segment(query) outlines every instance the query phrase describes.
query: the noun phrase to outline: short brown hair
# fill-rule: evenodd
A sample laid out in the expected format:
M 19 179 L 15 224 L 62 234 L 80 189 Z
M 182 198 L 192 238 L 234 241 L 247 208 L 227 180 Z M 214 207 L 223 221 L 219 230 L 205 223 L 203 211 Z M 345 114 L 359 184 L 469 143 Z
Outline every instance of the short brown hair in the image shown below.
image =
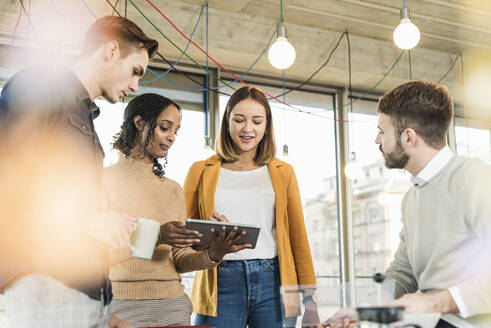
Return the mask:
M 276 148 L 273 125 L 271 108 L 267 99 L 263 92 L 257 88 L 246 86 L 235 91 L 227 102 L 226 108 L 222 119 L 219 137 L 216 143 L 216 152 L 223 161 L 228 162 L 235 162 L 240 158 L 236 147 L 229 133 L 229 122 L 230 114 L 235 106 L 240 102 L 247 99 L 251 99 L 256 101 L 264 107 L 266 114 L 266 128 L 265 133 L 261 141 L 259 142 L 254 160 L 257 165 L 262 166 L 268 164 L 275 156 L 276 152 Z
M 406 128 L 410 128 L 420 135 L 427 144 L 433 148 L 440 149 L 446 145 L 446 136 L 454 111 L 454 106 L 450 95 L 446 87 L 434 83 L 423 81 L 412 81 L 400 85 L 384 95 L 379 101 L 378 108 L 378 112 L 388 115 L 391 119 L 396 131 L 396 136 L 400 136 Z
M 123 58 L 137 49 L 146 49 L 149 57 L 151 59 L 158 49 L 158 42 L 155 40 L 150 38 L 132 21 L 123 17 L 111 16 L 104 16 L 91 25 L 85 35 L 82 54 L 84 56 L 90 55 L 95 50 L 102 44 L 113 40 L 118 42 L 121 52 Z

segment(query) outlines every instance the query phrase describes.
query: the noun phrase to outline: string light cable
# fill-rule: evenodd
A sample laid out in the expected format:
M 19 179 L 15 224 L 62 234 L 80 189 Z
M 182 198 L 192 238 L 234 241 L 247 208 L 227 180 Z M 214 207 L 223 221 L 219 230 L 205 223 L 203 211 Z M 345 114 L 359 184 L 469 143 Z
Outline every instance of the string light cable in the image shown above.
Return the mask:
M 97 21 L 97 16 L 95 14 L 84 0 L 81 0 L 82 2 L 88 10 L 93 17 L 95 21 L 96 19 Z
M 275 26 L 275 28 L 269 38 L 268 42 L 256 59 L 247 69 L 244 73 L 240 75 L 240 79 L 243 79 L 261 59 L 264 55 L 271 44 L 275 35 L 276 35 L 279 24 Z M 233 84 L 238 82 L 240 81 L 236 79 L 228 83 Z M 216 89 L 225 87 L 227 85 L 224 85 L 216 87 Z M 215 88 L 211 88 L 209 89 L 213 89 Z
M 465 93 L 464 74 L 464 64 L 463 55 L 461 51 L 459 49 L 459 53 L 461 68 L 461 84 L 463 101 L 464 113 L 465 124 L 467 137 L 467 157 L 470 157 L 470 153 L 469 138 L 470 140 L 469 133 L 469 129 L 468 118 Z
M 353 102 L 351 101 L 352 95 L 352 69 L 351 46 L 349 34 L 346 30 L 346 35 L 348 58 L 348 98 L 350 99 L 349 106 L 349 112 L 351 115 L 347 117 L 349 122 L 354 122 L 350 119 L 353 117 Z M 358 178 L 362 173 L 362 168 L 356 159 L 356 151 L 351 151 L 350 157 L 350 161 L 346 165 L 344 169 L 345 174 L 349 179 L 353 180 Z M 350 135 L 349 140 L 351 140 L 354 145 L 355 143 L 355 136 L 351 125 L 348 123 L 348 131 Z
M 351 104 L 363 98 L 379 85 L 392 70 L 402 56 L 402 52 L 390 68 L 378 82 L 370 89 L 364 94 L 358 98 L 354 101 L 350 102 Z M 26 10 L 21 0 L 20 1 L 22 7 L 19 12 L 19 16 L 16 25 L 14 29 L 13 36 L 10 49 L 12 48 L 14 40 L 15 33 L 21 17 L 22 9 L 25 13 L 30 23 L 31 27 L 34 32 L 34 27 L 31 20 L 29 15 Z M 162 55 L 157 51 L 157 55 L 163 59 L 169 66 L 177 72 L 184 75 L 191 80 L 199 85 L 202 84 L 198 81 L 197 81 L 192 78 L 185 72 L 179 70 Z M 328 119 L 332 119 L 327 117 L 310 112 L 299 109 L 291 105 L 284 102 L 280 101 L 274 97 L 275 100 L 286 105 L 294 110 L 299 112 L 316 116 L 321 118 Z M 82 1 L 93 17 L 97 20 L 97 17 L 90 8 L 84 0 Z M 121 15 L 113 5 L 107 0 L 106 1 L 120 17 Z M 456 59 L 449 70 L 450 71 L 456 63 L 457 57 Z M 222 69 L 227 70 L 231 75 L 237 77 L 233 73 L 229 71 L 222 67 Z M 247 85 L 249 85 L 240 79 L 237 78 L 237 80 Z M 230 96 L 229 94 L 221 92 L 217 92 L 225 95 Z M 6 57 L 7 55 L 0 59 L 2 62 Z M 347 122 L 347 120 L 339 120 L 337 121 Z M 130 0 L 131 4 L 136 7 L 132 1 Z M 447 76 L 445 74 L 440 81 Z M 213 58 L 209 57 L 211 59 L 216 63 Z M 369 122 L 367 121 L 357 121 L 360 122 Z M 462 55 L 460 54 L 459 58 L 462 58 Z M 221 80 L 225 85 L 227 85 L 226 83 Z M 463 75 L 462 77 L 462 85 L 463 83 Z M 462 71 L 463 69 L 463 62 L 462 64 Z M 193 41 L 192 43 L 197 46 Z M 182 34 L 183 36 L 182 32 L 178 31 Z M 208 56 L 206 52 L 204 53 Z M 169 82 L 173 81 L 168 80 Z M 222 66 L 218 64 L 218 62 L 217 65 Z M 216 92 L 216 90 L 212 90 Z M 213 89 L 209 88 L 211 90 Z
M 291 107 L 286 110 L 294 111 L 319 117 L 320 118 L 332 120 L 342 122 L 349 122 L 346 120 L 338 120 L 327 117 L 311 112 L 303 110 L 302 110 L 284 102 L 278 101 L 281 103 L 289 107 Z M 199 82 L 193 79 L 187 75 L 187 73 L 179 71 L 177 68 L 173 67 L 173 69 L 180 73 L 185 75 L 189 78 L 194 82 L 198 84 L 200 84 Z M 169 66 L 173 66 L 163 55 L 158 52 L 157 51 L 157 55 L 161 57 Z M 116 9 L 109 1 L 110 0 L 106 0 L 119 16 L 121 16 L 121 15 Z M 230 96 L 229 94 L 221 92 L 218 92 L 218 93 Z M 173 81 L 168 80 L 168 82 L 173 83 Z M 366 122 L 364 121 L 358 121 L 361 122 Z M 92 10 L 90 12 L 93 14 Z M 244 82 L 242 81 L 242 83 L 246 83 Z
M 183 75 L 190 80 L 200 86 L 200 88 L 195 88 L 183 85 L 173 81 L 164 77 L 162 77 L 162 79 L 176 86 L 190 90 L 199 91 L 206 89 L 206 86 L 197 80 L 190 76 L 190 74 L 186 72 L 182 71 L 177 68 L 164 56 L 159 52 L 156 53 L 157 57 L 158 56 L 169 65 L 172 69 L 178 73 Z M 231 96 L 230 94 L 217 90 L 209 89 L 212 91 L 218 94 L 226 95 L 227 96 Z M 152 74 L 156 75 L 158 74 L 149 68 L 146 69 L 152 73 Z
M 334 47 L 330 52 L 326 61 L 317 69 L 303 82 L 296 86 L 292 88 L 290 88 L 286 91 L 283 91 L 283 93 L 276 96 L 278 98 L 291 92 L 294 91 L 300 90 L 300 89 L 311 81 L 315 75 L 317 75 L 329 62 L 334 53 L 339 46 L 340 43 L 347 33 L 348 32 L 343 32 L 336 43 Z
M 272 41 L 278 27 L 278 24 L 275 29 L 271 35 L 268 42 L 254 62 L 252 63 L 244 73 L 240 75 L 241 79 L 246 76 L 259 61 L 263 56 L 271 44 Z M 172 66 L 160 75 L 154 74 L 157 76 L 153 79 L 139 82 L 141 84 L 149 83 L 161 78 L 169 73 L 180 61 L 186 52 L 190 44 L 189 40 L 184 50 L 173 66 Z M 179 84 L 174 82 L 173 84 L 180 87 L 197 91 L 202 90 L 202 91 L 207 90 L 217 90 L 227 86 L 226 83 L 220 86 L 209 88 L 191 88 L 187 86 Z M 206 5 L 203 5 L 201 9 L 200 14 L 191 34 L 190 35 L 190 39 L 192 39 L 201 18 L 203 10 Z M 231 85 L 238 82 L 238 80 L 234 80 L 228 83 Z M 169 82 L 168 78 L 163 80 L 165 80 Z M 153 71 L 150 72 L 154 73 Z
M 32 6 L 31 0 L 29 0 L 28 14 L 31 15 L 31 6 L 32 8 L 31 4 Z M 30 39 L 30 30 L 28 27 L 27 32 L 27 39 Z
M 212 57 L 209 54 L 193 41 L 188 38 L 167 16 L 162 13 L 162 11 L 157 8 L 150 0 L 146 0 L 164 19 L 168 21 L 175 30 L 185 38 L 188 40 L 197 48 L 211 60 L 222 69 L 230 74 L 236 79 L 243 84 L 247 86 L 251 86 L 250 85 L 241 79 L 235 74 L 226 68 L 218 62 Z M 279 99 L 265 92 L 264 92 L 266 96 L 268 96 L 280 103 L 281 103 L 289 107 L 296 109 L 295 107 L 287 103 L 285 103 Z M 134 1 L 130 0 L 129 0 L 131 4 Z
M 341 34 L 334 48 L 330 52 L 326 61 L 306 80 L 295 87 L 288 89 L 284 94 L 287 94 L 293 91 L 297 91 L 310 82 L 314 76 L 328 64 L 332 56 L 337 48 L 338 48 L 341 41 L 348 33 L 347 30 Z M 387 76 L 391 72 L 395 66 L 399 61 L 403 54 L 403 50 L 396 59 L 389 69 L 380 80 L 365 93 L 359 97 L 355 98 L 351 97 L 349 102 L 343 105 L 346 106 L 350 106 L 355 103 L 369 95 L 373 92 L 376 88 Z M 283 93 L 276 96 L 278 98 L 283 96 Z
M 175 67 L 169 60 L 159 52 L 157 52 L 156 55 L 166 62 L 172 69 L 179 73 L 183 75 L 188 79 L 192 81 L 202 87 L 206 87 L 202 83 L 198 81 L 193 78 L 186 72 L 180 70 Z M 131 0 L 130 2 L 147 20 L 147 21 L 169 41 L 172 43 L 174 43 L 164 35 L 140 10 L 135 6 Z M 114 9 L 118 16 L 123 17 L 112 4 L 109 0 L 105 1 Z M 182 87 L 178 83 L 174 82 L 163 77 L 163 79 L 170 83 Z M 201 88 L 195 88 L 184 86 L 188 89 L 193 90 L 201 90 Z M 147 70 L 156 75 L 158 74 L 152 71 L 154 70 L 147 68 Z M 219 91 L 213 90 L 215 92 L 227 95 L 231 96 L 230 95 Z M 202 68 L 197 62 L 196 64 Z M 178 45 L 174 45 L 179 49 L 181 49 L 176 46 Z M 187 54 L 186 56 L 190 58 Z
M 191 40 L 192 39 L 196 31 L 200 21 L 205 8 L 206 4 L 202 6 L 197 20 L 190 35 Z M 153 82 L 161 78 L 169 73 L 172 69 L 172 67 L 169 67 L 166 71 L 161 74 L 150 80 L 140 81 L 139 84 L 144 84 Z M 178 65 L 184 55 L 184 52 L 186 52 L 190 44 L 190 42 L 188 42 L 185 47 L 183 52 L 178 58 L 173 65 L 174 66 Z M 203 88 L 204 91 L 207 88 Z
M 351 100 L 347 105 L 351 105 L 357 101 L 362 99 L 373 91 L 386 77 L 392 70 L 399 60 L 402 55 L 402 52 L 400 55 L 392 65 L 391 67 L 377 83 L 364 94 L 354 100 Z M 159 53 L 157 53 L 169 66 L 177 72 L 184 75 L 189 79 L 199 85 L 202 84 L 198 81 L 197 81 L 191 77 L 185 72 L 179 70 L 173 65 L 163 56 Z M 27 12 L 21 0 L 20 1 L 22 7 L 19 12 L 18 20 L 14 29 L 12 42 L 11 43 L 10 49 L 12 49 L 16 30 L 21 16 L 22 11 L 23 9 L 26 14 Z M 462 55 L 456 56 L 456 58 L 447 72 L 439 81 L 440 82 L 444 79 L 453 68 L 459 58 L 462 60 Z M 330 119 L 330 118 L 310 112 L 299 109 L 287 104 L 290 107 L 299 112 L 305 113 L 317 116 L 323 118 Z M 82 1 L 91 14 L 96 20 L 97 18 L 93 12 L 84 0 Z M 111 3 L 107 0 L 106 0 L 116 13 L 120 16 L 122 16 Z M 31 27 L 34 31 L 33 25 L 29 15 L 27 14 Z M 0 58 L 0 61 L 2 61 L 7 57 L 10 52 L 9 49 L 9 53 L 2 58 Z M 287 93 L 296 90 L 293 88 L 285 93 Z M 227 93 L 219 92 L 220 93 L 229 96 L 231 96 Z M 171 83 L 174 81 L 166 80 Z M 462 77 L 462 85 L 463 83 L 463 75 Z M 462 64 L 462 71 L 463 69 L 463 62 Z M 173 83 L 179 86 L 177 83 Z M 204 87 L 199 89 L 205 89 Z M 365 122 L 364 120 L 359 122 Z M 211 90 L 213 88 L 208 88 Z M 466 118 L 467 121 L 467 115 Z
M 178 46 L 159 29 L 141 10 L 141 9 L 136 6 L 132 0 L 129 0 L 130 3 L 161 35 L 182 53 L 184 51 Z M 193 41 L 191 40 L 171 22 L 171 25 L 187 40 L 200 49 L 203 53 L 207 53 Z M 186 53 L 183 54 L 189 59 L 197 66 L 201 69 L 206 72 L 206 68 L 201 65 L 195 60 Z M 237 90 L 226 82 L 220 79 L 212 72 L 212 76 L 217 80 L 219 80 L 234 90 Z M 156 10 L 169 22 L 171 21 L 157 8 Z
M 227 69 L 220 64 L 194 42 L 191 40 L 166 16 L 149 0 L 146 0 L 162 17 L 169 22 L 176 31 L 189 41 L 216 64 L 221 68 L 226 71 L 234 77 L 240 82 L 248 86 L 250 85 L 239 78 L 232 72 Z M 297 108 L 289 104 L 278 99 L 265 92 L 265 95 L 275 100 L 280 103 L 285 105 L 298 112 L 305 113 L 311 115 L 317 116 L 322 118 L 342 122 L 349 122 L 346 120 L 338 120 L 327 117 Z M 389 71 L 385 74 L 383 78 L 373 87 L 373 89 L 381 83 L 383 79 L 387 76 L 400 59 L 402 52 L 401 54 L 393 64 Z M 156 29 L 155 23 L 154 25 L 133 2 L 132 0 L 129 1 Z M 359 98 L 361 99 L 369 93 L 367 93 Z M 370 122 L 368 121 L 356 121 L 359 122 Z M 169 42 L 174 43 L 167 38 L 166 38 Z M 202 68 L 200 64 L 195 63 L 200 67 Z M 166 60 L 169 65 L 171 64 Z M 163 34 L 160 30 L 158 31 Z M 223 82 L 227 85 L 229 84 Z
M 351 100 L 352 97 L 352 74 L 351 55 L 351 46 L 348 32 L 346 31 L 346 35 L 348 54 L 348 83 L 349 93 L 348 95 Z M 353 102 L 351 101 L 349 103 L 350 109 L 351 115 L 353 111 Z
M 156 7 L 151 1 L 147 0 L 147 1 L 163 18 L 169 22 L 176 31 L 189 41 L 216 64 L 221 68 L 226 71 L 234 77 L 240 82 L 245 85 L 249 86 L 249 84 L 245 82 L 220 64 L 207 53 L 193 41 L 188 38 L 175 24 Z M 274 97 L 267 93 L 264 94 L 269 97 L 270 97 L 278 102 L 283 104 L 298 112 L 306 113 L 312 115 L 332 120 L 336 120 L 337 119 L 331 119 L 331 118 L 316 114 L 297 108 Z M 149 23 L 155 28 L 170 42 L 177 48 L 181 49 L 176 45 L 159 30 L 143 13 L 134 3 L 132 0 L 129 0 L 130 4 L 132 4 Z M 171 66 L 173 65 L 159 53 L 156 53 L 163 59 Z M 234 90 L 237 90 L 232 87 L 227 83 L 222 80 L 217 78 L 219 80 L 226 85 L 230 87 Z M 202 69 L 204 68 L 197 63 L 187 55 L 185 55 L 189 58 L 198 66 Z M 347 122 L 347 120 L 337 120 L 341 122 Z M 397 60 L 392 66 L 391 71 L 395 64 L 399 61 Z M 385 74 L 383 78 L 385 78 L 390 71 Z M 382 82 L 380 80 L 374 88 Z M 360 122 L 369 122 L 367 121 L 357 121 Z M 106 1 L 112 6 L 108 0 Z M 365 93 L 360 99 L 366 95 Z M 400 56 L 397 58 L 400 59 Z
M 68 24 L 59 10 L 55 2 L 55 0 L 50 0 L 50 2 L 56 13 L 56 14 L 63 24 L 67 30 L 72 36 L 73 38 L 78 39 L 77 37 Z
M 460 54 L 457 54 L 455 58 L 451 64 L 448 70 L 447 71 L 436 83 L 439 84 L 444 80 L 453 69 L 455 66 L 456 62 L 460 59 L 462 60 L 462 58 Z
M 205 95 L 205 145 L 208 145 L 209 139 L 210 141 L 209 128 L 209 89 L 208 91 L 209 85 L 209 64 L 208 57 L 206 57 L 206 70 L 205 85 L 207 89 L 204 91 Z M 206 45 L 206 51 L 207 53 L 209 48 L 208 39 L 208 23 L 209 13 L 208 2 L 206 2 L 206 18 L 205 16 L 206 23 L 205 21 L 206 29 L 205 33 L 206 39 L 205 38 Z
M 159 56 L 170 66 L 177 72 L 183 75 L 190 80 L 199 85 L 202 86 L 202 84 L 198 81 L 194 79 L 185 72 L 183 72 L 174 67 L 167 59 L 158 52 L 156 54 Z M 94 18 L 97 21 L 97 17 L 85 1 L 86 0 L 81 0 L 90 13 Z M 123 17 L 119 12 L 109 0 L 105 0 L 113 10 L 118 16 Z M 182 86 L 172 81 L 168 80 L 164 78 L 167 82 L 174 84 L 177 86 Z M 146 69 L 150 71 L 154 74 L 156 75 L 158 74 L 154 72 L 150 69 L 148 68 Z
M 22 15 L 22 8 L 20 8 L 16 23 L 13 30 L 12 34 L 12 38 L 8 49 L 6 54 L 2 57 L 0 59 L 0 63 L 4 61 L 5 59 L 9 57 L 13 48 L 16 37 L 17 28 L 18 28 Z
M 235 79 L 245 85 L 249 86 L 249 84 L 245 82 L 240 78 L 238 77 L 232 72 L 224 67 L 213 58 L 205 51 L 201 47 L 191 40 L 165 15 L 149 0 L 146 0 L 163 18 L 169 22 L 174 29 L 196 47 L 217 65 L 222 69 L 231 74 Z M 355 99 L 351 99 L 345 106 L 351 106 L 356 102 L 362 99 L 373 92 L 388 75 L 392 71 L 395 66 L 400 60 L 404 52 L 405 51 L 401 51 L 401 52 L 389 69 L 382 77 L 379 81 L 366 92 L 359 97 Z M 281 103 L 300 112 L 312 114 L 314 113 L 304 111 L 297 108 L 280 100 L 275 97 L 265 93 L 266 95 L 280 103 Z M 135 5 L 132 0 L 129 0 L 134 7 L 138 9 Z M 322 118 L 324 116 L 318 115 Z M 224 83 L 222 79 L 221 81 Z
M 250 85 L 239 78 L 232 72 L 227 69 L 220 64 L 210 56 L 200 47 L 194 42 L 187 37 L 182 31 L 178 29 L 176 25 L 156 7 L 150 0 L 146 0 L 163 18 L 169 22 L 176 31 L 189 41 L 216 64 L 221 68 L 226 71 L 234 77 L 240 82 L 248 86 Z M 401 53 L 391 67 L 377 83 L 366 93 L 356 99 L 353 103 L 363 98 L 374 90 L 386 77 L 389 74 L 400 59 L 403 53 L 402 51 Z M 291 108 L 296 111 L 313 115 L 323 118 L 328 119 L 335 120 L 337 119 L 334 119 L 299 109 L 272 96 L 267 93 L 265 94 L 278 102 L 283 104 Z M 147 20 L 153 26 L 169 41 L 173 43 L 172 41 L 165 36 L 163 34 L 143 13 L 133 2 L 132 0 L 128 0 Z M 156 53 L 163 58 L 169 65 L 173 65 L 159 53 Z M 234 90 L 236 89 L 232 87 L 227 83 L 220 79 L 218 79 Z M 341 122 L 347 122 L 347 120 L 337 120 Z M 196 63 L 200 68 L 204 68 L 202 66 Z M 370 122 L 368 121 L 356 121 L 359 122 Z
M 411 50 L 409 49 L 406 51 L 408 52 L 408 56 L 409 70 L 409 80 L 410 80 L 414 79 L 412 77 L 412 67 Z
M 118 8 L 117 7 L 119 2 L 119 0 L 116 0 L 115 5 L 114 3 L 114 7 Z M 114 16 L 115 13 L 113 9 L 112 15 Z M 126 16 L 126 13 L 125 14 Z
M 266 93 L 264 93 L 268 96 L 298 112 L 316 116 L 322 118 L 337 121 L 343 122 L 347 122 L 347 120 L 338 120 L 327 117 L 314 113 L 297 108 L 289 104 L 285 103 Z M 128 0 L 152 26 L 158 31 L 170 42 L 179 50 L 181 49 L 176 45 L 169 39 L 156 27 L 154 23 L 149 20 L 138 7 L 134 4 L 132 0 Z M 200 84 L 185 73 L 180 71 L 161 54 L 157 51 L 157 55 L 161 57 L 166 63 L 179 73 L 183 74 L 187 77 L 195 82 L 195 83 Z M 372 89 L 376 88 L 381 82 L 390 72 L 400 59 L 400 55 L 393 64 L 391 68 L 384 76 Z M 189 41 L 190 41 L 170 20 L 157 9 L 156 9 L 164 18 L 171 23 L 175 29 Z M 240 79 L 234 74 L 226 69 L 222 65 L 217 64 L 223 69 L 228 72 L 233 76 L 237 78 L 237 80 L 246 85 L 250 85 Z M 361 96 L 358 100 L 361 99 L 371 92 L 369 89 L 369 92 Z M 105 1 L 114 9 L 115 9 L 113 5 L 107 0 Z M 201 48 L 191 41 L 194 45 L 198 47 L 201 51 L 207 55 Z M 168 80 L 167 81 L 175 85 L 180 86 L 176 83 L 172 81 Z M 229 86 L 227 83 L 220 79 L 218 79 L 226 85 Z M 221 92 L 217 92 L 229 96 L 231 95 Z M 195 63 L 201 68 L 203 68 L 200 64 Z M 195 88 L 191 88 L 186 86 L 187 89 L 197 89 Z M 359 122 L 370 122 L 368 121 L 356 121 Z M 121 16 L 116 9 L 116 13 Z M 209 58 L 212 59 L 216 64 L 216 62 L 213 58 Z M 150 4 L 151 2 L 147 0 Z M 235 90 L 232 86 L 231 88 Z
M 19 1 L 26 16 L 28 20 L 30 26 L 34 34 L 35 38 L 37 38 L 37 34 L 33 24 L 31 20 L 31 18 L 24 5 L 23 0 L 19 0 Z
M 258 56 L 250 66 L 239 76 L 241 80 L 242 79 L 248 75 L 253 68 L 261 59 L 264 55 L 271 44 L 276 33 L 277 25 L 275 29 L 271 34 L 267 44 L 266 45 Z M 217 90 L 229 86 L 221 81 L 223 80 L 218 80 L 218 81 L 223 83 L 222 85 L 215 87 L 207 88 L 210 90 Z M 228 82 L 229 85 L 232 85 L 240 81 L 236 79 L 233 80 Z M 190 43 L 189 41 L 188 44 L 185 49 L 185 51 Z M 180 58 L 185 54 L 181 53 Z M 178 60 L 174 65 L 174 66 L 178 64 Z M 206 88 L 202 88 L 201 90 L 206 90 Z M 161 75 L 165 77 L 166 74 Z M 148 81 L 142 81 L 145 83 Z M 196 90 L 200 90 L 197 87 Z M 158 78 L 157 76 L 154 80 Z

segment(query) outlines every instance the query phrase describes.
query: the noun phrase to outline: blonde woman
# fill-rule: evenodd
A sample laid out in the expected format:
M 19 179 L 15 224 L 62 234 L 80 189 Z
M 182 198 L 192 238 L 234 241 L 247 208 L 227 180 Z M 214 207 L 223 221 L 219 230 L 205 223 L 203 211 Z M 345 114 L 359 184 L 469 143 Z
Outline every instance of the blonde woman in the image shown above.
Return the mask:
M 261 225 L 261 231 L 255 249 L 245 249 L 233 254 L 226 255 L 218 267 L 198 272 L 193 286 L 192 299 L 197 316 L 195 324 L 226 328 L 263 327 L 271 328 L 294 325 L 300 309 L 298 296 L 285 301 L 285 307 L 281 306 L 280 286 L 309 287 L 302 290 L 309 309 L 304 316 L 304 322 L 318 322 L 317 309 L 312 298 L 316 281 L 304 221 L 300 196 L 294 170 L 290 165 L 275 158 L 276 147 L 274 137 L 271 109 L 265 95 L 258 88 L 244 87 L 235 92 L 228 101 L 223 118 L 217 146 L 217 155 L 193 164 L 184 183 L 184 189 L 189 217 Z

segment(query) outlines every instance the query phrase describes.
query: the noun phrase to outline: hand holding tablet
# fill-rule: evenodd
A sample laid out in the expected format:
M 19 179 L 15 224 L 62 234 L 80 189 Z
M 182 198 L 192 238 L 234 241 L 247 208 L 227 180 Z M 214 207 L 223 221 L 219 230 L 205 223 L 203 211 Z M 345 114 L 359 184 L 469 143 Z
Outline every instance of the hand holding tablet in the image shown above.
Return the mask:
M 251 244 L 247 243 L 240 243 L 242 237 L 247 233 L 244 231 L 239 232 L 239 227 L 234 227 L 231 231 L 227 232 L 226 226 L 222 226 L 218 231 L 211 227 L 212 234 L 215 234 L 209 246 L 207 246 L 209 258 L 216 263 L 220 262 L 226 254 L 233 253 L 240 251 L 246 248 L 251 248 Z
M 200 241 L 201 235 L 199 232 L 192 229 L 186 229 L 185 223 L 178 221 L 171 221 L 161 226 L 161 231 L 162 238 L 164 243 L 176 247 L 180 248 L 189 247 L 195 245 Z

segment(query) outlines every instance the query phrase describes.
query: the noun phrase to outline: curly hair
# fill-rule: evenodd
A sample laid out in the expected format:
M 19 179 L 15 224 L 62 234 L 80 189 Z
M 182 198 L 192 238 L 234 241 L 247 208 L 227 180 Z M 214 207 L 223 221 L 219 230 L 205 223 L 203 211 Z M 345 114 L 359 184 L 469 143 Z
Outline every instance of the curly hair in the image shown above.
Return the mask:
M 138 137 L 142 134 L 137 128 L 134 122 L 134 118 L 138 116 L 142 117 L 145 125 L 149 127 L 148 133 L 142 146 L 145 156 L 147 147 L 153 140 L 156 121 L 159 115 L 171 105 L 175 106 L 182 115 L 181 107 L 173 101 L 161 95 L 153 93 L 148 93 L 137 96 L 128 103 L 124 113 L 124 120 L 122 124 L 120 132 L 114 138 L 113 148 L 118 150 L 127 157 L 130 155 L 132 149 L 137 145 Z M 153 160 L 154 164 L 153 173 L 159 177 L 165 176 L 164 166 L 159 163 L 158 158 L 154 157 Z M 167 159 L 164 160 L 167 164 Z

